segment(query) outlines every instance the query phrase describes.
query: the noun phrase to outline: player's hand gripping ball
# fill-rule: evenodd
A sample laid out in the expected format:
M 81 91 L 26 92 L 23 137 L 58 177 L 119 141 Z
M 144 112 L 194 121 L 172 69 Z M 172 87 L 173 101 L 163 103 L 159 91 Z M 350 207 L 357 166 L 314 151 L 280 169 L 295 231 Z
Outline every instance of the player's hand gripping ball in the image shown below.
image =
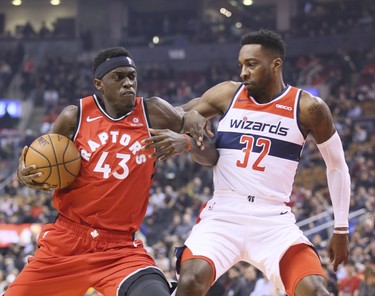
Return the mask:
M 43 172 L 40 177 L 33 180 L 35 182 L 49 185 L 55 189 L 61 189 L 66 187 L 72 183 L 75 180 L 79 173 L 81 165 L 81 161 L 80 154 L 74 143 L 66 137 L 58 134 L 47 134 L 39 137 L 33 141 L 29 148 L 25 157 L 25 166 L 36 165 L 36 169 L 32 171 L 32 173 L 39 172 Z

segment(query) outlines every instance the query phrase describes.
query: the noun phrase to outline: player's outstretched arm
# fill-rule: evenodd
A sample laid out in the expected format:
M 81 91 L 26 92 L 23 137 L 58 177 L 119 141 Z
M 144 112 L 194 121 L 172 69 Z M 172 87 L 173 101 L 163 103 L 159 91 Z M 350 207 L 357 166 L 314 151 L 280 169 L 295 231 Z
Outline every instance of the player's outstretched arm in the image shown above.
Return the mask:
M 151 127 L 150 132 L 153 136 L 143 141 L 144 149 L 156 149 L 151 154 L 161 160 L 180 154 L 187 150 L 189 150 L 193 156 L 194 160 L 203 165 L 215 165 L 217 160 L 216 156 L 217 152 L 212 142 L 209 145 L 209 149 L 206 151 L 199 152 L 199 148 L 190 138 L 187 134 L 181 134 L 179 133 L 183 124 L 183 119 L 179 112 L 166 101 L 156 97 L 154 97 L 147 100 L 146 101 L 149 114 Z
M 334 271 L 336 271 L 339 264 L 347 260 L 349 255 L 349 228 L 348 218 L 350 202 L 350 177 L 343 150 L 341 141 L 337 131 L 328 140 L 317 145 L 320 152 L 326 164 L 327 181 L 330 195 L 332 202 L 334 214 L 334 226 L 333 235 L 328 246 L 329 255 L 332 262 Z
M 300 119 L 301 127 L 305 134 L 310 133 L 313 137 L 322 156 L 325 161 L 328 185 L 334 213 L 334 226 L 333 235 L 329 242 L 328 249 L 331 260 L 333 264 L 334 271 L 336 271 L 340 263 L 347 261 L 349 254 L 349 228 L 348 218 L 350 202 L 350 177 L 348 167 L 346 163 L 342 144 L 341 140 L 334 126 L 332 115 L 326 103 L 319 98 L 303 93 L 301 97 L 300 108 Z
M 211 129 L 211 125 L 209 119 L 215 116 L 224 114 L 230 103 L 232 98 L 240 85 L 240 83 L 231 81 L 226 81 L 214 86 L 205 92 L 201 97 L 190 100 L 189 102 L 176 108 L 182 115 L 184 119 L 182 131 L 190 134 L 200 149 L 204 149 L 204 133 L 211 137 L 214 135 Z
M 217 150 L 212 140 L 210 139 L 206 139 L 206 146 L 203 151 L 188 134 L 182 134 L 174 132 L 168 129 L 149 129 L 152 136 L 142 142 L 144 146 L 143 149 L 146 150 L 155 149 L 149 156 L 156 157 L 160 160 L 164 160 L 168 158 L 182 153 L 187 151 L 191 154 L 194 161 L 205 166 L 214 166 L 217 162 L 219 155 Z

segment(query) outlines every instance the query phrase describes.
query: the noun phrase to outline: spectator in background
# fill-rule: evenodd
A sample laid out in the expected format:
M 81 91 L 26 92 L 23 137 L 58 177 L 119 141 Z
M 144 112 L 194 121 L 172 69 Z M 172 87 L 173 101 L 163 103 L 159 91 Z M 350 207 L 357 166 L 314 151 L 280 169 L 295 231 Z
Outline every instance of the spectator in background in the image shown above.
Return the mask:
M 246 264 L 242 269 L 243 277 L 245 281 L 243 292 L 243 294 L 244 296 L 248 296 L 254 291 L 257 280 L 257 271 L 254 266 L 250 265 L 251 264 Z
M 51 86 L 46 88 L 43 94 L 43 101 L 45 108 L 45 114 L 47 114 L 52 111 L 50 110 L 57 105 L 59 100 L 59 95 L 58 90 Z
M 246 281 L 242 276 L 241 271 L 238 265 L 234 265 L 233 267 L 228 270 L 228 279 L 229 283 L 227 287 L 226 285 L 226 290 L 223 296 L 248 296 L 250 295 L 245 293 L 247 293 L 246 288 Z
M 10 65 L 5 60 L 1 59 L 0 60 L 0 93 L 5 93 L 5 89 L 7 89 L 8 85 L 9 84 L 11 80 L 13 75 L 13 71 Z
M 253 292 L 251 292 L 250 296 L 278 296 L 285 295 L 276 289 L 276 288 L 267 278 L 263 273 L 261 277 L 262 278 L 257 279 Z
M 11 129 L 16 128 L 16 125 L 18 121 L 17 118 L 15 118 L 10 114 L 9 109 L 9 105 L 6 105 L 5 108 L 4 113 L 0 118 L 0 130 L 3 129 Z
M 35 37 L 36 34 L 34 29 L 30 21 L 27 21 L 24 26 L 23 25 L 22 31 L 21 33 L 24 38 L 30 38 Z
M 23 99 L 30 98 L 30 93 L 31 89 L 35 86 L 35 79 L 34 81 L 35 75 L 35 68 L 34 59 L 29 55 L 25 55 L 25 56 L 22 67 L 22 72 L 21 74 L 22 80 L 20 88 L 22 91 L 23 95 Z M 33 103 L 37 104 L 37 101 Z
M 193 223 L 192 214 L 188 212 L 187 212 L 183 215 L 181 223 L 178 225 L 177 226 L 175 230 L 175 235 L 182 238 L 182 239 L 186 239 L 188 235 L 194 224 Z
M 49 28 L 48 29 L 47 25 L 45 21 L 42 21 L 41 26 L 38 33 L 40 38 L 47 38 L 51 37 L 51 32 Z
M 1 269 L 0 270 L 0 293 L 4 293 L 5 289 L 6 289 L 8 284 L 6 280 L 5 272 Z M 0 264 L 1 262 L 3 257 L 0 253 Z
M 344 268 L 345 274 L 343 278 L 339 281 L 338 286 L 338 292 L 339 290 L 338 296 L 355 296 L 358 294 L 360 285 L 361 283 L 361 279 L 358 274 L 355 264 L 354 260 L 349 259 L 348 261 L 344 263 Z
M 164 191 L 163 191 L 161 186 L 157 186 L 152 194 L 151 194 L 149 202 L 154 207 L 161 207 L 164 203 L 164 202 L 166 195 Z
M 363 275 L 363 279 L 360 285 L 359 289 L 358 296 L 366 296 L 375 295 L 375 266 L 373 262 L 369 261 L 364 271 Z
M 338 295 L 337 278 L 335 273 L 330 270 L 329 265 L 328 263 L 323 263 L 322 266 L 325 273 L 325 276 L 327 280 L 327 290 L 329 291 L 330 295 Z
M 368 137 L 367 131 L 359 124 L 354 124 L 353 137 L 353 142 L 359 144 L 357 143 L 362 143 L 366 141 Z

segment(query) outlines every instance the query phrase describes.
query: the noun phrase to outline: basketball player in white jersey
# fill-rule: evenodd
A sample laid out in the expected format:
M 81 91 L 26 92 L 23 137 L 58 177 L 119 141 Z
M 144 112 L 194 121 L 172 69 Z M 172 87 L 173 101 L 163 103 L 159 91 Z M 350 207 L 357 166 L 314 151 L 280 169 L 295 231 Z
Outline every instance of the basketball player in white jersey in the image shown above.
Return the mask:
M 289 295 L 309 296 L 329 295 L 320 261 L 311 243 L 296 225 L 295 217 L 287 203 L 289 202 L 295 175 L 302 149 L 308 134 L 313 137 L 326 164 L 328 184 L 334 212 L 334 230 L 328 248 L 335 272 L 339 264 L 347 260 L 349 254 L 348 221 L 350 194 L 350 178 L 345 160 L 341 141 L 335 128 L 330 110 L 323 100 L 304 91 L 286 84 L 283 80 L 282 71 L 285 53 L 284 43 L 278 34 L 271 31 L 263 30 L 242 36 L 239 57 L 242 83 L 224 82 L 211 88 L 199 98 L 194 99 L 181 107 L 182 111 L 197 110 L 185 116 L 184 127 L 203 148 L 203 131 L 212 133 L 201 115 L 208 119 L 221 114 L 216 137 L 216 144 L 220 157 L 214 169 L 214 196 L 201 211 L 199 221 L 193 228 L 179 259 L 181 265 L 177 296 L 203 296 L 214 282 L 233 265 L 240 261 L 248 262 L 262 271 L 274 285 Z M 146 140 L 150 147 L 157 147 L 159 156 L 168 157 L 176 153 L 166 145 L 169 136 L 167 132 L 158 131 L 157 136 Z

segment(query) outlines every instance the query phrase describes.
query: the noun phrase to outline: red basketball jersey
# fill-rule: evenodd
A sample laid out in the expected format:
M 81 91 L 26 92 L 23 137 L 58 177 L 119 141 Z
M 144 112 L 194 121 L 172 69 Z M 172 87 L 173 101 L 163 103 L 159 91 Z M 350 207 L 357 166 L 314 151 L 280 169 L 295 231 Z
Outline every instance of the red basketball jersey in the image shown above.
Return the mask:
M 71 185 L 64 189 L 55 191 L 53 198 L 53 204 L 60 214 L 77 223 L 86 225 L 99 229 L 106 229 L 135 232 L 140 226 L 146 211 L 154 170 L 155 158 L 149 158 L 145 151 L 141 151 L 141 141 L 150 136 L 148 129 L 149 125 L 143 99 L 136 97 L 134 109 L 123 117 L 116 119 L 110 117 L 100 105 L 96 96 L 90 96 L 80 100 L 78 127 L 74 137 L 74 141 L 81 154 L 82 165 L 79 175 Z

